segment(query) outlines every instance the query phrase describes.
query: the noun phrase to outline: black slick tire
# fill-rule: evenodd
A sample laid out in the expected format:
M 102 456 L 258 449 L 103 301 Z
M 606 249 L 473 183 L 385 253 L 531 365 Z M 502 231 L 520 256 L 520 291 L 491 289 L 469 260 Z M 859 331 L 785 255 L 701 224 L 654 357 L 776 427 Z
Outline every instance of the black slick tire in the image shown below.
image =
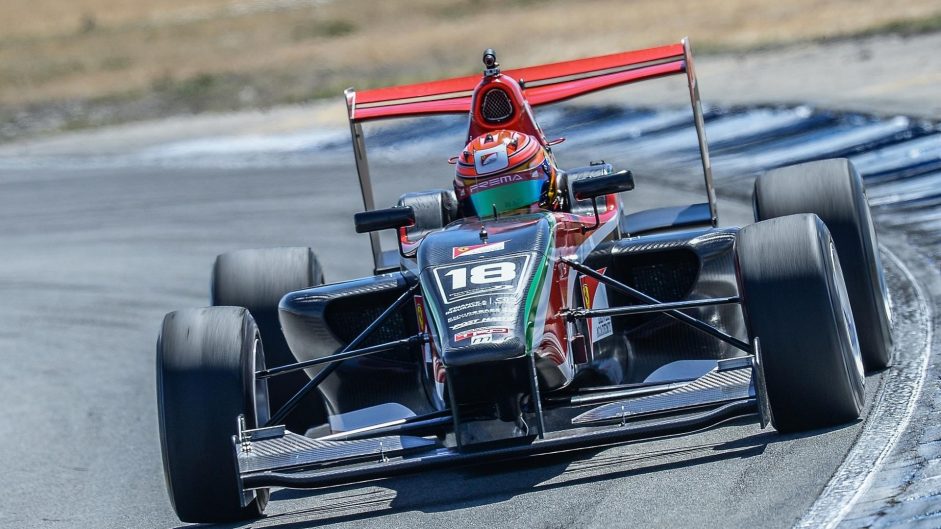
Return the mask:
M 756 179 L 753 198 L 756 221 L 800 213 L 813 213 L 822 219 L 832 235 L 838 251 L 858 331 L 864 365 L 867 370 L 879 370 L 889 366 L 892 349 L 890 311 L 882 264 L 879 256 L 877 239 L 862 180 L 852 163 L 846 159 L 829 159 L 785 167 L 770 171 Z
M 293 363 L 297 361 L 284 338 L 278 315 L 278 305 L 282 297 L 287 293 L 323 284 L 324 280 L 322 269 L 313 251 L 306 247 L 279 247 L 274 248 L 238 250 L 219 255 L 214 263 L 211 287 L 211 301 L 213 306 L 237 306 L 249 309 L 259 328 L 265 348 L 266 362 L 269 368 Z M 311 426 L 326 422 L 326 412 L 321 398 L 317 392 L 311 392 L 286 420 L 285 427 L 297 433 L 303 433 Z M 272 409 L 276 410 L 295 394 L 310 378 L 303 372 L 284 374 L 272 380 L 269 389 Z
M 247 428 L 254 428 L 268 420 L 266 382 L 255 378 L 254 371 L 264 368 L 264 352 L 257 326 L 246 309 L 237 307 L 211 307 L 176 311 L 165 316 L 157 344 L 156 361 L 159 428 L 166 484 L 172 504 L 179 518 L 185 522 L 227 522 L 259 517 L 268 503 L 269 491 L 264 489 L 249 493 L 247 507 L 243 505 L 233 437 L 238 431 L 238 415 L 244 415 Z
M 737 269 L 743 309 L 750 338 L 757 337 L 760 345 L 760 361 L 764 371 L 773 425 L 779 432 L 796 432 L 838 425 L 858 418 L 864 403 L 864 376 L 854 322 L 835 246 L 825 224 L 814 214 L 801 214 L 777 218 L 752 224 L 741 229 L 736 240 Z

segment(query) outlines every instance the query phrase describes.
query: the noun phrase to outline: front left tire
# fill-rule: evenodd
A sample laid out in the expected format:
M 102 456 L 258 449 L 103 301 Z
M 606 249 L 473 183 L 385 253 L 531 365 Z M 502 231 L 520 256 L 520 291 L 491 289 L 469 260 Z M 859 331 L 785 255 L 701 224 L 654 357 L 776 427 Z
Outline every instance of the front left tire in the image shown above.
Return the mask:
M 314 252 L 309 247 L 277 247 L 271 248 L 237 250 L 219 255 L 214 263 L 211 286 L 211 301 L 213 306 L 235 306 L 248 308 L 256 323 L 265 346 L 266 364 L 270 367 L 277 367 L 297 362 L 283 334 L 278 313 L 279 302 L 285 294 L 324 284 L 323 271 Z M 285 420 L 285 426 L 291 431 L 302 434 L 309 428 L 326 422 L 326 411 L 320 394 L 312 391 Z M 283 374 L 273 380 L 270 387 L 271 408 L 277 410 L 310 380 L 304 372 Z

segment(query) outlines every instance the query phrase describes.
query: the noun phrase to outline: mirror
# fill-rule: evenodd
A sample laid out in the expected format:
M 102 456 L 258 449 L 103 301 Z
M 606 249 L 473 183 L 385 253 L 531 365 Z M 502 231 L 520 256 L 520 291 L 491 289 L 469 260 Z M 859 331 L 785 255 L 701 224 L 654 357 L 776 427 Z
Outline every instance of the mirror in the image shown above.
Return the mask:
M 623 170 L 609 174 L 594 176 L 586 178 L 580 178 L 571 184 L 572 190 L 577 200 L 592 199 L 600 196 L 627 191 L 634 189 L 634 181 L 632 173 L 628 170 Z
M 413 208 L 409 206 L 399 206 L 397 207 L 360 212 L 354 215 L 354 220 L 355 228 L 357 233 L 364 233 L 378 231 L 388 229 L 395 229 L 414 225 L 415 221 L 415 214 Z

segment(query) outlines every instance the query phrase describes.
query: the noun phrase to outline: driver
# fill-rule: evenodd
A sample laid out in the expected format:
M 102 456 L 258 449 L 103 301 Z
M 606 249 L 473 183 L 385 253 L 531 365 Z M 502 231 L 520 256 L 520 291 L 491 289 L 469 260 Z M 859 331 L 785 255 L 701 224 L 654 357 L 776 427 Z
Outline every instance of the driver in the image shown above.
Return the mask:
M 463 215 L 483 217 L 509 213 L 559 209 L 559 197 L 556 180 L 558 172 L 549 152 L 531 135 L 509 130 L 498 130 L 478 137 L 471 141 L 457 159 L 457 169 L 454 187 Z

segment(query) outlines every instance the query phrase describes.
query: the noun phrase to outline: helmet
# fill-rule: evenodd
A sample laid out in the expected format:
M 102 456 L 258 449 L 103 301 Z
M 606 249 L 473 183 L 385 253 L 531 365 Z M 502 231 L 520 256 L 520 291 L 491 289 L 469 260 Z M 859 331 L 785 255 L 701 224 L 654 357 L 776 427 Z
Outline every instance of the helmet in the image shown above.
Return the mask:
M 532 206 L 550 208 L 554 202 L 556 169 L 549 154 L 535 137 L 523 133 L 506 130 L 498 130 L 478 137 L 471 141 L 457 160 L 457 173 L 454 183 L 456 195 L 465 216 L 484 216 L 504 213 Z

